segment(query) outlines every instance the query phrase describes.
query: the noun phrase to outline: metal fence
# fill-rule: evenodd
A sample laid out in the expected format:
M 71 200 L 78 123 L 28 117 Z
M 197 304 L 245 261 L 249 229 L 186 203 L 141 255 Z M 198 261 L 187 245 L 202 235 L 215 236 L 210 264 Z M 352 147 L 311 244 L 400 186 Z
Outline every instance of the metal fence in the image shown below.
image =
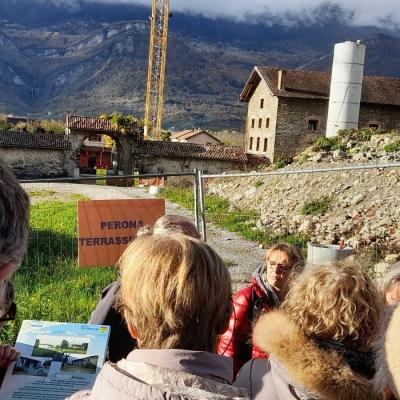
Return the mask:
M 210 223 L 239 232 L 247 238 L 267 246 L 278 241 L 285 241 L 299 245 L 306 250 L 308 242 L 339 245 L 348 245 L 355 249 L 358 260 L 371 274 L 378 275 L 386 270 L 396 260 L 400 260 L 400 163 L 376 163 L 370 164 L 335 166 L 328 165 L 320 168 L 287 168 L 266 172 L 211 174 L 200 174 L 200 188 L 204 206 L 199 209 L 207 239 Z M 311 258 L 317 256 L 319 246 L 311 246 L 315 253 Z M 233 258 L 231 264 L 241 264 Z M 244 271 L 242 267 L 240 272 L 250 274 L 250 270 Z M 336 247 L 331 247 L 332 258 Z M 259 251 L 257 256 L 262 257 L 264 252 Z M 250 255 L 246 248 L 243 251 Z
M 400 163 L 370 164 L 307 169 L 284 169 L 262 173 L 204 174 L 200 171 L 182 174 L 166 174 L 48 179 L 21 182 L 31 197 L 31 229 L 28 253 L 21 267 L 14 277 L 19 314 L 16 324 L 10 324 L 0 335 L 3 340 L 14 340 L 21 319 L 35 319 L 86 322 L 102 289 L 118 276 L 115 268 L 80 269 L 77 265 L 77 239 L 76 206 L 78 199 L 117 199 L 144 198 L 153 196 L 137 185 L 140 179 L 165 179 L 164 196 L 167 200 L 167 213 L 185 215 L 195 222 L 204 237 L 221 256 L 231 271 L 235 289 L 247 282 L 251 273 L 263 260 L 266 245 L 278 241 L 287 241 L 305 247 L 309 241 L 328 243 L 344 242 L 357 249 L 362 264 L 371 272 L 382 272 L 400 257 Z

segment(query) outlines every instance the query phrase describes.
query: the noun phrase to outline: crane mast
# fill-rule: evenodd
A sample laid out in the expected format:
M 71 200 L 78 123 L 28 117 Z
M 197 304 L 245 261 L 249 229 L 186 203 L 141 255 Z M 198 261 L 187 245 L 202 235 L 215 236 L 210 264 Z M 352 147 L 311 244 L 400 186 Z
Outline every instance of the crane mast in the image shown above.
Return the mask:
M 168 36 L 169 12 L 169 0 L 152 0 L 152 9 L 150 33 L 149 56 L 147 85 L 144 133 L 145 137 L 152 135 L 160 139 L 164 103 L 164 91 L 166 63 Z

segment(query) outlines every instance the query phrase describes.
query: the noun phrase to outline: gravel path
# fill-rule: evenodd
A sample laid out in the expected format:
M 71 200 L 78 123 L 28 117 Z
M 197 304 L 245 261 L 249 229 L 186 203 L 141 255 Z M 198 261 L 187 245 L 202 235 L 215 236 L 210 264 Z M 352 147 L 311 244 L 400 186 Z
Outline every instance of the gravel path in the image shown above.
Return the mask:
M 256 243 L 244 239 L 237 235 L 226 230 L 215 227 L 211 224 L 207 224 L 207 231 L 208 243 L 217 251 L 227 264 L 231 273 L 234 288 L 236 289 L 243 286 L 249 279 L 252 271 L 262 263 L 265 250 L 260 249 Z M 91 199 L 103 199 L 107 200 L 114 199 L 149 198 L 155 197 L 141 189 L 137 188 L 128 188 L 96 185 L 61 183 L 29 183 L 23 185 L 26 191 L 33 194 L 31 198 L 33 203 L 44 200 L 72 200 L 74 195 L 84 195 Z M 179 205 L 166 201 L 166 210 L 167 214 L 176 214 L 183 215 L 193 220 L 193 215 L 188 211 Z

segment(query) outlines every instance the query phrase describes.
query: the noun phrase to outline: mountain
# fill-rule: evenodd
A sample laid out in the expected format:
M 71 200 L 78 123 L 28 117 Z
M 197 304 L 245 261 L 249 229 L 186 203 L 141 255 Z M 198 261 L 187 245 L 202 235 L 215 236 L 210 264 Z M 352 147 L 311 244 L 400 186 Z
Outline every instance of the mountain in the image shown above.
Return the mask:
M 0 12 L 0 113 L 31 114 L 36 117 L 52 116 L 62 118 L 69 113 L 96 115 L 114 110 L 143 116 L 146 84 L 149 28 L 148 19 L 150 10 L 142 6 L 98 3 L 90 3 L 80 0 L 65 2 L 33 0 L 1 0 Z M 193 126 L 216 129 L 242 129 L 245 119 L 245 106 L 237 104 L 237 99 L 254 65 L 279 65 L 285 67 L 330 70 L 333 43 L 345 40 L 365 39 L 367 46 L 366 74 L 400 76 L 400 42 L 397 32 L 391 32 L 373 27 L 352 27 L 347 24 L 346 16 L 339 7 L 325 6 L 317 10 L 313 24 L 298 21 L 289 27 L 267 15 L 259 16 L 257 21 L 241 22 L 218 18 L 212 19 L 197 15 L 174 13 L 170 22 L 164 126 L 177 129 Z

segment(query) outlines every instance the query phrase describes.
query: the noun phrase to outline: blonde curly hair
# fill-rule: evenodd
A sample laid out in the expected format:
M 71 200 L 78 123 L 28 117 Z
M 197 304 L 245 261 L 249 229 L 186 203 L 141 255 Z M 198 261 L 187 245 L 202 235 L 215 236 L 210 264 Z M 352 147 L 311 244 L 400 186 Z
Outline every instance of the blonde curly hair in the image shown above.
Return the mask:
M 355 346 L 361 350 L 370 349 L 379 329 L 381 313 L 383 309 L 382 297 L 371 279 L 356 266 L 343 263 L 337 263 L 329 265 L 308 267 L 294 280 L 282 306 L 283 311 L 294 321 L 307 336 L 312 336 L 326 340 L 333 340 Z

